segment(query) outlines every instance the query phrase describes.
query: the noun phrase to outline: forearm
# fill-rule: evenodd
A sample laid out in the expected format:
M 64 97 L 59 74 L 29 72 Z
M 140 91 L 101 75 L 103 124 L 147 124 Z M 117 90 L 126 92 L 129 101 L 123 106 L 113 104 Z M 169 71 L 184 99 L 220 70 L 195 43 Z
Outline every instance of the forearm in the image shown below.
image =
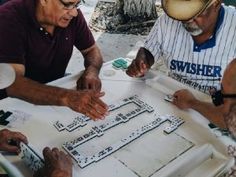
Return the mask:
M 29 102 L 34 104 L 43 105 L 51 105 L 66 106 L 66 102 L 65 98 L 69 91 L 65 89 L 57 87 L 52 86 L 48 86 L 34 81 L 24 77 L 25 76 L 17 75 L 16 78 L 15 82 L 8 88 L 7 87 L 7 92 L 8 96 L 13 97 L 15 97 Z
M 90 48 L 84 51 L 82 51 L 83 56 L 85 60 L 84 63 L 85 69 L 88 70 L 93 69 L 93 70 L 97 69 L 98 74 L 101 68 L 103 63 L 103 59 L 100 51 L 96 44 L 94 45 Z
M 210 103 L 204 102 L 197 100 L 196 100 L 192 102 L 191 107 L 191 108 L 195 110 L 201 114 L 208 119 L 208 120 L 216 125 L 221 128 L 226 128 L 225 122 L 224 121 L 223 112 L 223 108 L 224 107 L 220 106 L 217 107 Z

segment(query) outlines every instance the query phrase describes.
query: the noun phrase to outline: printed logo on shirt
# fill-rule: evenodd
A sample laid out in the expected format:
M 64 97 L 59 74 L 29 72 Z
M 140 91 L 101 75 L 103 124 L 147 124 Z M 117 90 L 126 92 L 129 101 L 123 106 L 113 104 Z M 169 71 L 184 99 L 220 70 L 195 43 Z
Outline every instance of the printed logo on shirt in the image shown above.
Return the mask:
M 208 86 L 203 84 L 197 83 L 199 82 L 196 82 L 200 80 L 187 78 L 186 77 L 179 74 L 169 72 L 168 76 L 178 81 L 195 89 L 198 90 L 207 94 L 209 94 L 209 90 L 213 88 L 217 89 L 217 87 L 220 83 L 220 78 L 217 78 L 215 84 L 213 85 L 208 85 Z
M 170 71 L 171 69 L 173 73 L 174 71 L 178 72 L 181 72 L 189 74 L 193 74 L 201 76 L 213 77 L 217 77 L 221 78 L 222 76 L 221 72 L 222 70 L 221 66 L 208 65 L 202 64 L 191 63 L 182 61 L 174 60 L 173 58 L 170 63 Z

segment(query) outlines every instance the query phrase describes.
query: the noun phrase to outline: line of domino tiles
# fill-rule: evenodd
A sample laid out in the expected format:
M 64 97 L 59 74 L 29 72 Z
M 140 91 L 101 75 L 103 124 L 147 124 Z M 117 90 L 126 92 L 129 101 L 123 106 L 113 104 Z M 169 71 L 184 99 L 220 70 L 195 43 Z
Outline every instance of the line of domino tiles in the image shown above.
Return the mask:
M 115 117 L 118 119 L 121 119 L 117 117 L 122 117 L 123 121 L 122 121 L 123 123 L 126 122 L 132 118 L 136 117 L 138 115 L 147 111 L 149 113 L 154 111 L 154 110 L 151 106 L 139 99 L 137 95 L 135 95 L 130 97 L 109 105 L 109 110 L 110 112 L 120 108 L 128 104 L 133 103 L 137 105 L 139 107 L 136 109 L 131 111 L 125 115 L 121 114 L 121 113 Z M 84 115 L 80 115 L 73 120 L 73 122 L 66 126 L 64 125 L 59 121 L 57 121 L 53 124 L 56 129 L 60 132 L 61 131 L 68 130 L 66 131 L 71 132 L 77 129 L 77 128 L 85 126 L 90 119 L 90 118 Z M 121 123 L 120 121 L 116 121 L 112 122 L 117 124 L 118 122 Z M 107 127 L 107 129 L 111 127 L 104 125 L 102 125 Z M 109 124 L 110 125 L 113 123 Z M 114 124 L 113 126 L 115 126 Z M 104 129 L 103 127 L 102 129 Z
M 167 115 L 163 116 L 155 115 L 155 120 L 145 125 L 138 129 L 137 129 L 124 138 L 110 146 L 105 148 L 102 150 L 91 156 L 86 156 L 77 151 L 76 148 L 77 147 L 83 143 L 93 138 L 98 137 L 103 135 L 103 131 L 97 127 L 92 127 L 92 129 L 87 133 L 72 141 L 64 143 L 62 146 L 72 157 L 77 163 L 81 168 L 83 168 L 94 162 L 97 162 L 109 155 L 138 138 L 140 137 L 151 130 L 152 130 L 158 127 L 163 123 L 167 121 L 170 122 L 170 126 L 165 127 L 164 132 L 168 134 L 172 132 L 177 129 L 180 125 L 184 123 L 184 120 L 178 117 L 173 116 L 171 115 Z

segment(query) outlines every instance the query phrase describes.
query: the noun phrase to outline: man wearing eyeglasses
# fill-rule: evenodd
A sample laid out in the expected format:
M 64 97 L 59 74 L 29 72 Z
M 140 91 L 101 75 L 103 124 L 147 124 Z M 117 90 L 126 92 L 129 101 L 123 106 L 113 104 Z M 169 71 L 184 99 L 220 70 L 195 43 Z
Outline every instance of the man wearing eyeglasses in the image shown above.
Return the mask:
M 94 119 L 103 119 L 107 114 L 108 106 L 99 98 L 105 94 L 101 90 L 101 82 L 98 76 L 103 60 L 100 52 L 81 12 L 78 8 L 80 4 L 80 0 L 12 0 L 0 6 L 0 62 L 9 63 L 13 66 L 16 72 L 16 80 L 11 86 L 1 92 L 0 96 L 6 95 L 19 98 L 35 104 L 50 105 L 67 106 L 75 111 L 80 112 Z M 84 62 L 85 70 L 77 82 L 77 91 L 59 88 L 51 86 L 47 86 L 43 84 L 54 80 L 64 76 L 65 71 L 73 51 L 73 46 L 80 50 L 84 58 Z
M 151 67 L 155 61 L 162 59 L 169 71 L 169 76 L 180 82 L 208 94 L 210 88 L 214 87 L 218 88 L 224 71 L 228 63 L 234 58 L 236 58 L 236 37 L 235 33 L 236 27 L 236 11 L 234 8 L 223 6 L 221 0 L 162 0 L 162 4 L 165 14 L 158 18 L 153 28 L 148 36 L 144 45 L 138 52 L 136 57 L 128 68 L 126 72 L 130 77 L 142 77 Z

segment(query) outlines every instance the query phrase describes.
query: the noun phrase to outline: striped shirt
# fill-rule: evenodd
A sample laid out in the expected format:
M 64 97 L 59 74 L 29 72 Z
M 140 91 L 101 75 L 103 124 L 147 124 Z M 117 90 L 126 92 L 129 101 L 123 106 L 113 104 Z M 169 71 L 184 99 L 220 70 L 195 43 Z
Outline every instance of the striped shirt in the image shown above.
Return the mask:
M 222 6 L 218 17 L 215 31 L 211 38 L 202 44 L 199 45 L 195 43 L 191 35 L 184 29 L 182 22 L 171 19 L 165 14 L 158 18 L 155 24 L 145 42 L 144 47 L 152 53 L 156 61 L 162 58 L 169 71 L 169 75 L 173 78 L 198 90 L 208 93 L 209 88 L 213 87 L 218 88 L 224 71 L 227 65 L 232 59 L 236 58 L 236 10 L 231 7 Z

